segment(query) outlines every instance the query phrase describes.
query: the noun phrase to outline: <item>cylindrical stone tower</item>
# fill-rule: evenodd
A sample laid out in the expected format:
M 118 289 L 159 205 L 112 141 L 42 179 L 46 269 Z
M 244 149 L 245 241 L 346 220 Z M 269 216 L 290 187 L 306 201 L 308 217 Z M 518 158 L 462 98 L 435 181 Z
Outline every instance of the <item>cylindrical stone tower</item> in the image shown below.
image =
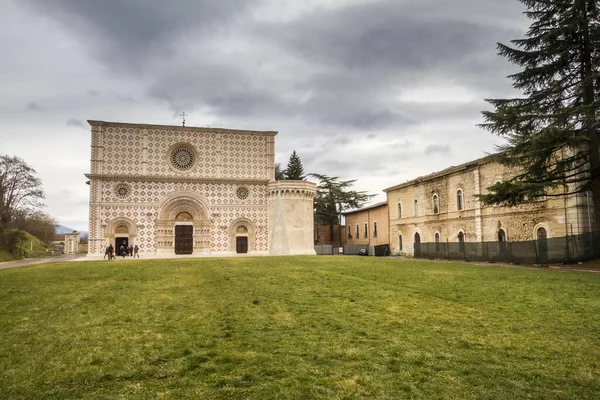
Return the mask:
M 296 254 L 315 255 L 313 233 L 314 229 L 313 212 L 313 204 L 316 191 L 316 183 L 305 181 L 283 180 L 268 183 L 268 190 L 269 234 L 270 254 L 292 255 Z

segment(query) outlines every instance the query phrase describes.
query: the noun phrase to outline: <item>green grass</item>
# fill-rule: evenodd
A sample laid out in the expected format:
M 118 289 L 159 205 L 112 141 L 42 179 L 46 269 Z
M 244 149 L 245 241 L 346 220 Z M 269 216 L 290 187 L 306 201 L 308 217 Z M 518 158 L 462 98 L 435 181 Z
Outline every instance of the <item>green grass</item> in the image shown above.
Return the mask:
M 369 257 L 323 256 L 76 262 L 0 270 L 0 398 L 165 399 L 402 399 L 600 399 L 600 274 L 532 270 Z

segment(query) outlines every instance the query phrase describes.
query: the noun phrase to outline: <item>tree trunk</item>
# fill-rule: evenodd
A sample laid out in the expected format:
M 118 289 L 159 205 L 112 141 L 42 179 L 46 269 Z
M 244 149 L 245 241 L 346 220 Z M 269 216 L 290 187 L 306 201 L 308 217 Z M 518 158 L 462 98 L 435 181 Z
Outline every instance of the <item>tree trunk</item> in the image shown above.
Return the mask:
M 581 75 L 582 83 L 584 83 L 582 100 L 584 106 L 588 106 L 588 110 L 584 116 L 583 129 L 589 140 L 590 184 L 594 208 L 594 217 L 596 229 L 600 224 L 600 139 L 598 136 L 598 124 L 595 109 L 591 106 L 594 102 L 594 82 L 592 78 L 593 69 L 592 62 L 592 45 L 589 33 L 589 22 L 587 14 L 587 8 L 588 0 L 578 0 L 578 6 L 582 34 L 581 69 Z

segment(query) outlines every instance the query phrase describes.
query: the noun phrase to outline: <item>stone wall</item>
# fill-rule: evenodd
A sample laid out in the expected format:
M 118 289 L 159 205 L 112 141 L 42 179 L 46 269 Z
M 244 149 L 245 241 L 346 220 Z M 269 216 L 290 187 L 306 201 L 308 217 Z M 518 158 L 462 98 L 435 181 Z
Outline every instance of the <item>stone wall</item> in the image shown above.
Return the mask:
M 582 223 L 584 211 L 582 196 L 549 196 L 534 202 L 514 207 L 492 206 L 482 206 L 476 196 L 487 193 L 487 187 L 499 181 L 513 176 L 514 172 L 499 164 L 492 155 L 488 157 L 432 174 L 385 190 L 387 197 L 390 215 L 390 244 L 392 253 L 413 255 L 415 238 L 417 233 L 421 242 L 435 242 L 437 233 L 440 242 L 457 242 L 460 233 L 466 242 L 497 241 L 500 228 L 508 241 L 523 241 L 535 239 L 538 229 L 542 226 L 546 231 L 548 238 L 587 232 L 588 226 Z M 434 196 L 437 196 L 438 208 L 434 213 Z M 459 209 L 459 190 L 462 198 L 462 209 Z M 418 203 L 418 212 L 415 214 L 415 199 Z M 398 205 L 402 209 L 399 217 Z

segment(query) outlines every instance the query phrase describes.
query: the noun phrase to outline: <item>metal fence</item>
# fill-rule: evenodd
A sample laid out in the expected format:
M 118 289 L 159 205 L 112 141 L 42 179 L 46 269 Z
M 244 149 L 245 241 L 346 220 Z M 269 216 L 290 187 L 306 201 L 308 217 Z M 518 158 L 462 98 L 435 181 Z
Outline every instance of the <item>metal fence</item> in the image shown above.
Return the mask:
M 560 263 L 570 263 L 600 258 L 600 231 L 583 234 L 540 240 L 517 242 L 500 241 L 490 242 L 467 242 L 459 243 L 455 242 L 421 243 L 414 243 L 414 258 L 445 259 L 475 261 L 506 262 L 517 264 L 537 264 Z

